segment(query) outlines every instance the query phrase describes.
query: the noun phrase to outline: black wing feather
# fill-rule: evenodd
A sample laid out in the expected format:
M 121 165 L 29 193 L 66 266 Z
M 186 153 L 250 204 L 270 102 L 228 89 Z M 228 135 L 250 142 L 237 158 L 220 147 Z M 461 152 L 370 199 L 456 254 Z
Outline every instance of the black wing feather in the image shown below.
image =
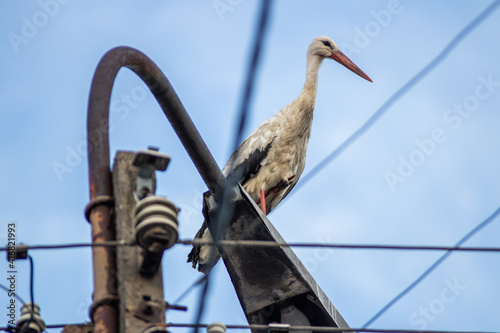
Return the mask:
M 270 150 L 274 140 L 274 137 L 270 143 L 265 146 L 264 149 L 258 149 L 254 151 L 241 163 L 235 166 L 232 172 L 230 173 L 229 178 L 237 181 L 241 184 L 243 184 L 259 171 L 261 167 L 261 163 L 267 156 Z M 238 149 L 234 154 L 232 155 L 238 154 Z

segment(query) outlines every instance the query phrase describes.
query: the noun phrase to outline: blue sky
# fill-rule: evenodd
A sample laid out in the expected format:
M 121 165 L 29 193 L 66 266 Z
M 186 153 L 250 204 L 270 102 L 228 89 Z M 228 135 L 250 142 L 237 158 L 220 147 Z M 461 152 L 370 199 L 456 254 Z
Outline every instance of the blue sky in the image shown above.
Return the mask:
M 216 11 L 217 1 L 148 1 L 42 1 L 5 1 L 0 4 L 0 71 L 1 131 L 0 200 L 1 242 L 6 243 L 6 225 L 13 220 L 17 225 L 17 241 L 29 244 L 52 244 L 90 241 L 90 228 L 82 214 L 89 197 L 85 144 L 86 112 L 91 80 L 99 59 L 110 49 L 121 44 L 137 48 L 150 57 L 168 77 L 220 166 L 224 165 L 231 152 L 232 138 L 259 2 L 247 0 L 219 0 L 227 6 L 226 12 Z M 500 87 L 499 46 L 500 12 L 496 11 L 455 48 L 445 61 L 388 110 L 386 114 L 363 137 L 285 201 L 269 218 L 288 242 L 299 242 L 452 245 L 497 209 L 500 203 L 500 160 L 498 156 Z M 334 62 L 326 61 L 320 70 L 319 86 L 305 175 L 367 120 L 391 95 L 437 55 L 459 31 L 492 1 L 319 1 L 280 0 L 274 4 L 246 134 L 296 97 L 304 82 L 306 48 L 316 35 L 329 35 L 374 82 L 366 82 Z M 433 273 L 371 326 L 383 328 L 498 331 L 500 258 L 495 253 L 455 253 Z M 296 249 L 297 254 L 352 328 L 362 325 L 442 254 L 433 252 Z M 205 186 L 151 94 L 133 73 L 124 68 L 118 75 L 113 89 L 111 115 L 111 156 L 118 150 L 134 151 L 154 144 L 173 158 L 167 172 L 158 175 L 158 193 L 167 196 L 181 207 L 180 238 L 191 239 L 202 222 L 201 199 Z M 47 324 L 88 321 L 92 282 L 91 255 L 88 249 L 32 251 L 35 262 L 35 299 Z M 245 319 L 223 264 L 217 264 L 203 323 L 218 321 L 228 324 L 245 324 Z M 201 275 L 184 262 L 190 248 L 178 245 L 166 252 L 163 261 L 165 300 L 172 301 Z M 499 246 L 500 222 L 496 220 L 465 244 L 471 246 Z M 183 301 L 191 309 L 188 313 L 167 312 L 168 322 L 193 322 L 198 290 Z M 25 300 L 29 299 L 27 263 L 19 262 L 18 291 Z M 8 301 L 6 293 L 0 292 L 1 305 Z M 67 165 L 66 172 L 58 172 L 57 165 Z

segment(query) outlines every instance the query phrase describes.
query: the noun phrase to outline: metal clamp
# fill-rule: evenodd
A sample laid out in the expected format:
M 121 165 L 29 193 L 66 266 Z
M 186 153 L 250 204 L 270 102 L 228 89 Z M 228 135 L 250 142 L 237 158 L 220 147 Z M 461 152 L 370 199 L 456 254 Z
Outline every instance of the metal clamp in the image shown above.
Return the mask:
M 6 249 L 7 257 L 7 261 L 14 260 L 23 259 L 27 259 L 28 253 L 28 249 L 29 249 L 28 245 L 22 244 L 19 244 L 12 246 L 7 246 Z
M 89 315 L 92 322 L 94 322 L 94 315 L 97 309 L 101 306 L 108 305 L 117 306 L 120 299 L 116 296 L 108 296 L 103 298 L 102 298 L 92 304 L 89 311 Z
M 136 184 L 136 191 L 134 194 L 137 200 L 140 200 L 153 193 L 154 193 L 154 182 L 153 177 L 156 170 L 165 171 L 170 161 L 170 156 L 158 152 L 159 148 L 150 146 L 147 150 L 140 150 L 136 153 L 132 162 L 133 165 L 139 167 L 138 175 Z
M 97 206 L 101 205 L 105 205 L 110 207 L 114 207 L 115 202 L 113 196 L 103 195 L 102 196 L 98 196 L 91 200 L 86 206 L 84 212 L 86 218 L 89 223 L 90 223 L 90 215 L 93 209 Z

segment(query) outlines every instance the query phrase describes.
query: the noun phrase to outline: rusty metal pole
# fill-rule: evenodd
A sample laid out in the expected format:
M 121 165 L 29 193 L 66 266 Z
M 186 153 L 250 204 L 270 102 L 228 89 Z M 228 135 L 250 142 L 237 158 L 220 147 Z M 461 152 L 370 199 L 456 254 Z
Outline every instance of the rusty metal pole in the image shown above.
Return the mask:
M 94 331 L 99 333 L 118 332 L 117 327 L 117 304 L 118 300 L 117 296 L 116 277 L 116 266 L 114 250 L 110 247 L 93 247 L 94 284 L 93 303 L 91 310 L 91 317 L 94 324 Z M 89 220 L 92 226 L 92 241 L 96 243 L 108 241 L 115 239 L 114 226 L 112 222 L 112 208 L 105 204 L 96 204 L 91 210 L 89 216 Z
M 111 183 L 105 182 L 101 185 L 97 184 L 97 180 L 102 179 L 106 173 L 108 180 L 110 167 L 108 130 L 109 108 L 111 91 L 116 74 L 121 67 L 127 67 L 133 71 L 147 84 L 202 177 L 211 193 L 218 198 L 218 192 L 226 187 L 227 182 L 205 143 L 200 135 L 168 80 L 158 67 L 148 57 L 138 50 L 127 47 L 118 47 L 111 50 L 103 56 L 95 72 L 90 93 L 88 116 L 88 131 L 90 180 L 91 192 L 97 196 L 111 194 Z
M 94 242 L 110 241 L 115 239 L 115 229 L 112 217 L 114 203 L 113 198 L 110 168 L 109 137 L 109 110 L 112 87 L 117 74 L 121 67 L 127 67 L 136 73 L 147 85 L 157 100 L 172 126 L 213 196 L 219 199 L 227 185 L 227 181 L 183 106 L 168 80 L 161 71 L 149 58 L 139 51 L 128 47 L 117 47 L 105 54 L 99 63 L 93 77 L 89 100 L 87 127 L 89 163 L 90 202 L 86 210 L 86 214 L 92 226 L 92 237 Z M 95 332 L 118 332 L 116 269 L 115 251 L 111 248 L 95 247 L 93 251 L 94 269 L 94 303 L 91 311 Z

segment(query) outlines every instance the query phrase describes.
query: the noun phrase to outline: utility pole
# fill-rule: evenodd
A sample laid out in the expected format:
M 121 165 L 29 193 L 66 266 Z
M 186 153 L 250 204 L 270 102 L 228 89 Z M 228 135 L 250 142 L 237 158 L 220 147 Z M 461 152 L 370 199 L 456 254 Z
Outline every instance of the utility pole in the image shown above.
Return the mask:
M 149 150 L 136 152 L 127 152 L 119 151 L 116 156 L 111 177 L 113 200 L 108 204 L 113 213 L 109 219 L 109 224 L 95 226 L 94 230 L 108 230 L 108 235 L 116 235 L 116 240 L 128 245 L 118 246 L 114 250 L 106 247 L 94 247 L 94 249 L 105 249 L 112 260 L 105 263 L 116 262 L 116 268 L 112 277 L 104 284 L 112 293 L 114 302 L 107 307 L 116 313 L 116 317 L 103 316 L 104 322 L 96 322 L 96 308 L 107 303 L 94 304 L 91 308 L 91 315 L 95 325 L 67 325 L 62 332 L 75 333 L 104 332 L 125 332 L 153 333 L 166 332 L 165 323 L 165 312 L 168 307 L 164 300 L 161 261 L 164 250 L 176 243 L 178 237 L 177 228 L 177 208 L 165 198 L 154 195 L 156 190 L 155 170 L 165 171 L 170 159 L 167 155 L 158 153 L 156 148 L 149 148 Z M 86 208 L 87 216 L 91 213 L 96 205 L 95 201 Z M 110 272 L 114 269 L 105 264 L 101 269 Z M 98 215 L 94 221 L 103 221 L 102 215 Z M 95 263 L 103 265 L 99 257 L 94 259 Z M 133 240 L 137 245 L 129 246 Z M 94 294 L 94 300 L 99 299 Z M 105 281 L 99 280 L 100 285 Z
M 144 276 L 139 273 L 143 258 L 143 249 L 138 246 L 120 246 L 116 248 L 117 266 L 117 285 L 119 301 L 119 332 L 143 332 L 154 323 L 166 323 L 164 314 L 166 309 L 163 292 L 162 273 L 161 265 L 152 276 Z M 116 155 L 112 173 L 113 185 L 113 191 L 115 200 L 116 230 L 117 240 L 129 241 L 134 239 L 134 208 L 137 204 L 134 196 L 137 186 L 139 167 L 132 165 L 136 153 L 119 151 Z M 152 190 L 155 191 L 155 182 Z

